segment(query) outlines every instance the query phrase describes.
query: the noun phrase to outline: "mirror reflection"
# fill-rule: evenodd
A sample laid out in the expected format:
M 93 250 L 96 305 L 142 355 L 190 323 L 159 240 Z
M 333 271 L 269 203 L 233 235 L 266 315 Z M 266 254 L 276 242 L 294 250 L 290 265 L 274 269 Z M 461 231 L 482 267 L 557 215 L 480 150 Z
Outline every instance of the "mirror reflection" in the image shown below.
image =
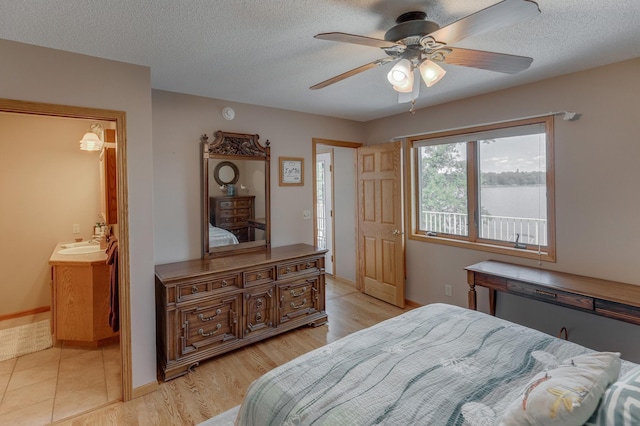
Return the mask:
M 209 248 L 265 240 L 265 213 L 266 209 L 265 178 L 265 167 L 264 162 L 251 160 L 239 160 L 229 161 L 217 159 L 209 159 L 209 235 Z
M 206 134 L 201 136 L 203 161 L 202 166 L 202 214 L 203 257 L 228 256 L 241 253 L 270 250 L 270 144 L 268 139 L 263 147 L 257 134 L 246 134 L 215 131 L 214 140 L 210 143 Z
M 222 185 L 234 184 L 238 181 L 239 177 L 239 170 L 235 164 L 229 161 L 222 161 L 215 165 L 213 172 L 213 176 L 218 185 L 224 186 Z

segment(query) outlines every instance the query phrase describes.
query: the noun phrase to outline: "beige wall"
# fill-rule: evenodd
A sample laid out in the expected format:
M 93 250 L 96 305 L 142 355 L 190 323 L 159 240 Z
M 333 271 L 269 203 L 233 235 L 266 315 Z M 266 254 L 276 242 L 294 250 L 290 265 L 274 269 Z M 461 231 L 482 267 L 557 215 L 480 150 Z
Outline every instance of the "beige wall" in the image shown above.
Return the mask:
M 133 383 L 134 388 L 156 381 L 155 324 L 153 254 L 153 217 L 152 213 L 153 181 L 151 124 L 151 96 L 149 68 L 8 41 L 0 39 L 0 98 L 126 111 L 126 141 L 128 161 L 127 170 L 128 175 L 130 242 L 130 283 L 131 303 Z
M 578 121 L 568 122 L 556 117 L 555 147 L 557 263 L 541 263 L 543 268 L 631 283 L 640 284 L 638 256 L 640 252 L 640 227 L 637 220 L 640 207 L 637 185 L 640 180 L 640 83 L 640 58 L 443 105 L 418 111 L 414 115 L 404 114 L 367 123 L 366 144 L 386 143 L 392 137 L 478 124 L 565 110 L 583 114 Z M 570 339 L 597 349 L 620 350 L 625 358 L 640 362 L 640 327 L 520 298 L 498 295 L 498 316 L 539 328 L 555 336 L 563 325 L 568 328 Z M 407 276 L 406 297 L 419 303 L 445 302 L 467 306 L 466 279 L 463 267 L 489 258 L 536 266 L 536 262 L 470 250 L 414 241 L 409 241 L 407 247 Z M 488 311 L 487 293 L 479 293 L 481 310 Z M 453 285 L 453 297 L 444 296 L 444 284 Z
M 87 130 L 91 122 L 83 120 L 0 113 L 0 197 L 2 204 L 0 211 L 0 233 L 2 240 L 0 247 L 0 269 L 3 273 L 0 282 L 0 315 L 12 314 L 50 306 L 51 280 L 48 263 L 52 250 L 58 242 L 72 242 L 76 236 L 89 240 L 100 211 L 99 152 L 80 151 L 78 142 Z M 80 224 L 80 234 L 72 234 L 72 224 Z
M 356 198 L 356 165 L 355 148 L 333 147 L 334 157 L 334 207 L 334 230 L 336 251 L 334 255 L 335 261 L 335 273 L 337 277 L 356 282 L 356 269 L 357 263 L 356 248 Z
M 313 244 L 313 222 L 302 218 L 303 210 L 313 210 L 311 166 L 311 138 L 319 138 L 359 142 L 363 136 L 363 124 L 357 122 L 194 96 L 154 90 L 152 94 L 153 100 L 154 166 L 154 191 L 155 260 L 157 264 L 201 257 L 200 135 L 205 134 L 213 141 L 213 132 L 220 130 L 231 132 L 259 134 L 261 143 L 271 142 L 271 204 L 272 246 L 278 246 L 297 243 Z M 280 156 L 305 158 L 304 187 L 282 187 L 278 185 L 278 160 Z M 236 112 L 235 119 L 229 122 L 222 117 L 221 111 L 224 106 L 231 106 Z

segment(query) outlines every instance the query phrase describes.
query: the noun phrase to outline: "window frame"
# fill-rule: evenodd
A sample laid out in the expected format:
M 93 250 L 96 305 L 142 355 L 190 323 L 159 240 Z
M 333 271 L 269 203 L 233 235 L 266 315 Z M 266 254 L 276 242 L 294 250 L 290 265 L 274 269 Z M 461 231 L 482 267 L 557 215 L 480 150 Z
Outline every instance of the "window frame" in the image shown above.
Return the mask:
M 538 117 L 500 122 L 491 124 L 417 135 L 407 137 L 406 164 L 410 165 L 406 180 L 407 194 L 406 201 L 407 223 L 410 227 L 407 239 L 483 251 L 512 256 L 554 262 L 556 261 L 555 198 L 554 133 L 554 115 L 547 115 Z M 513 243 L 479 238 L 477 221 L 472 219 L 468 220 L 468 236 L 455 235 L 451 234 L 429 235 L 419 229 L 420 201 L 419 186 L 419 159 L 417 153 L 420 145 L 423 145 L 425 140 L 443 138 L 538 124 L 544 125 L 546 138 L 546 153 L 547 227 L 547 246 L 540 248 L 529 244 L 526 249 L 515 248 Z M 467 213 L 469 218 L 474 218 L 479 210 L 478 203 L 479 182 L 478 145 L 476 141 L 467 141 Z

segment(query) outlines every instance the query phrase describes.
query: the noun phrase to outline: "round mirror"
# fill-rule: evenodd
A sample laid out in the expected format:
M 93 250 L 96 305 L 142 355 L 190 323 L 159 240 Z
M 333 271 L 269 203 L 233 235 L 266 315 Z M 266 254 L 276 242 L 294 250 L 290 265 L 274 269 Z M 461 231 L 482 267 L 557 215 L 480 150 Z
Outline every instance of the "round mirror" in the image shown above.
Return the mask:
M 234 163 L 227 161 L 223 161 L 215 166 L 214 173 L 214 177 L 216 181 L 219 185 L 225 185 L 234 184 L 238 181 L 239 177 L 239 171 L 237 167 Z

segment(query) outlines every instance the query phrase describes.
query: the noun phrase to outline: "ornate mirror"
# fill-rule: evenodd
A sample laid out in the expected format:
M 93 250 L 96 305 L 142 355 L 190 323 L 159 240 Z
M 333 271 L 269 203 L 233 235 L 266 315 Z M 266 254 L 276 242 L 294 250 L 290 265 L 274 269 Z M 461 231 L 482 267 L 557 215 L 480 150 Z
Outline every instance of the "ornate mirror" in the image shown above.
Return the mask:
M 209 142 L 206 134 L 201 137 L 203 158 L 202 189 L 203 217 L 203 257 L 225 256 L 245 252 L 266 250 L 270 248 L 270 153 L 269 140 L 264 147 L 259 143 L 257 134 L 243 134 L 218 131 L 214 135 L 214 142 Z

